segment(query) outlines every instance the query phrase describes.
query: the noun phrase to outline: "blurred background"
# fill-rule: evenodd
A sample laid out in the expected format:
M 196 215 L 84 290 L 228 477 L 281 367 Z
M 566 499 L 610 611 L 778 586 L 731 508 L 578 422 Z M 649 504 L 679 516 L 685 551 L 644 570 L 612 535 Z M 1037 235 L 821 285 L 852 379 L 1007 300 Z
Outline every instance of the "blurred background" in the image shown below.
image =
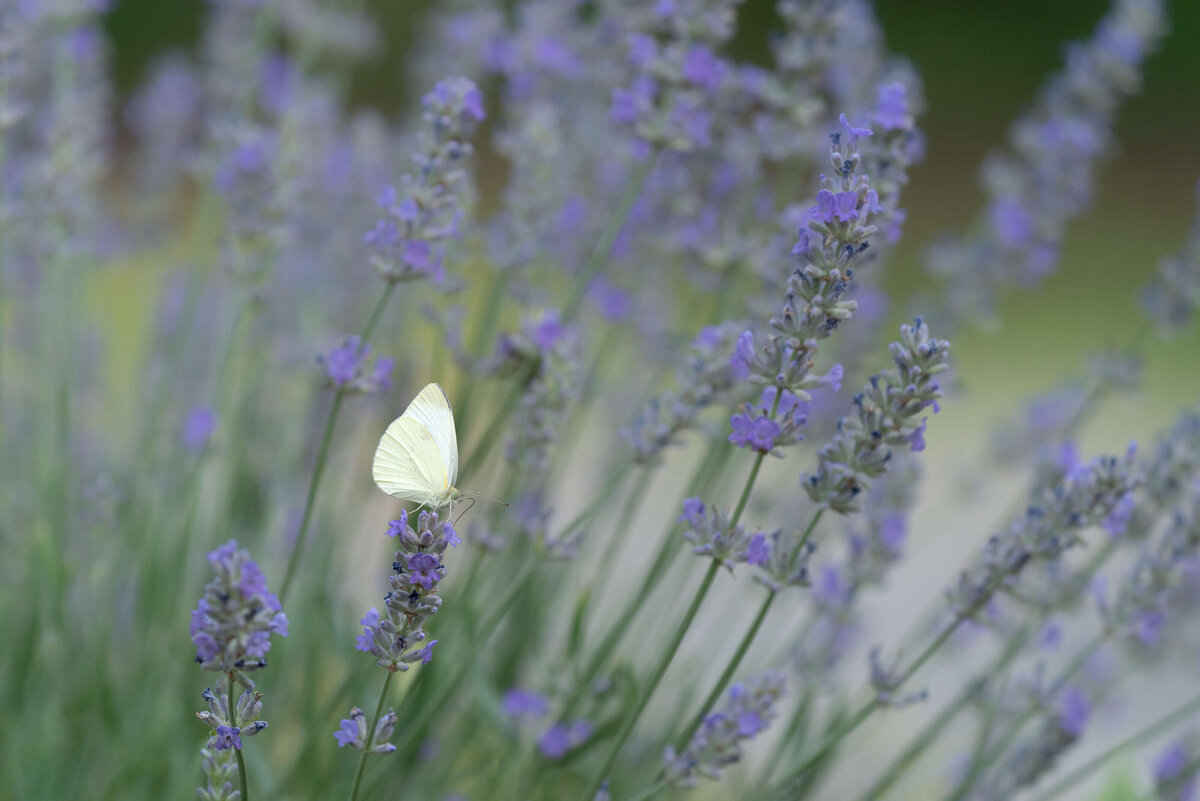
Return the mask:
M 1178 248 L 1193 217 L 1200 163 L 1196 137 L 1200 127 L 1200 4 L 1186 1 L 1170 4 L 1171 28 L 1159 51 L 1148 60 L 1143 91 L 1122 107 L 1116 128 L 1121 153 L 1101 169 L 1093 211 L 1070 227 L 1060 268 L 1035 293 L 1013 293 L 1002 303 L 999 329 L 967 332 L 954 345 L 972 401 L 958 418 L 954 409 L 942 425 L 980 432 L 979 424 L 1077 369 L 1101 343 L 1123 344 L 1137 327 L 1134 295 L 1160 255 Z M 1006 126 L 1027 106 L 1041 82 L 1061 65 L 1064 44 L 1086 37 L 1109 5 L 1103 0 L 1046 3 L 1033 0 L 995 0 L 979 2 L 882 0 L 874 4 L 890 50 L 913 61 L 924 83 L 929 109 L 919 122 L 927 138 L 927 159 L 913 169 L 903 204 L 909 209 L 905 234 L 890 261 L 885 288 L 897 298 L 912 297 L 927 285 L 920 254 L 943 232 L 961 230 L 983 204 L 977 178 L 981 158 L 1004 141 Z M 1088 445 L 1112 449 L 1126 433 L 1147 434 L 1200 394 L 1200 337 L 1192 337 L 1165 345 L 1155 342 L 1148 354 L 1143 394 L 1116 400 L 1102 411 L 1087 436 Z M 121 0 L 105 20 L 114 44 L 113 65 L 119 91 L 132 92 L 155 58 L 172 49 L 196 50 L 206 9 L 203 3 L 164 4 L 153 0 Z M 376 54 L 355 66 L 349 93 L 351 105 L 401 115 L 414 109 L 404 63 L 433 5 L 369 0 L 362 5 L 379 24 L 383 40 Z M 772 0 L 748 0 L 741 8 L 733 52 L 740 60 L 764 61 L 767 32 L 778 27 Z M 486 193 L 490 171 L 486 162 L 480 167 Z

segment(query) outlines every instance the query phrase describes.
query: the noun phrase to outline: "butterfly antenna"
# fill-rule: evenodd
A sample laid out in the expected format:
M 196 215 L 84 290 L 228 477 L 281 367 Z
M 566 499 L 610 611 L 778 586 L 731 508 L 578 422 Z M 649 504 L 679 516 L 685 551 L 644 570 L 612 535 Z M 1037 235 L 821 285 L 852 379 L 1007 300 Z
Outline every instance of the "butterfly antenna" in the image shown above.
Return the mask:
M 510 507 L 511 504 L 503 501 L 485 496 L 480 493 L 472 491 L 462 491 L 464 495 L 472 495 L 484 500 L 487 500 L 501 505 L 505 507 Z
M 467 505 L 461 510 L 459 515 L 454 519 L 452 525 L 457 526 L 458 523 L 468 510 L 474 506 L 476 502 L 474 498 L 467 498 L 465 502 L 469 502 L 469 505 Z

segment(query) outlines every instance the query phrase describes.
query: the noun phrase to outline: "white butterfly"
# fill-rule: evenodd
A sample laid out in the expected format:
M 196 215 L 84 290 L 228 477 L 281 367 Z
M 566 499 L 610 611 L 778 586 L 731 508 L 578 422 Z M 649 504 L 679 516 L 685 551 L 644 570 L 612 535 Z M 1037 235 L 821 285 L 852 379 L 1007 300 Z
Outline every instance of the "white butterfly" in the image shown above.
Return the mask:
M 463 494 L 454 486 L 457 476 L 459 461 L 455 424 L 449 401 L 443 389 L 436 383 L 430 383 L 416 396 L 400 417 L 390 424 L 381 438 L 373 461 L 373 476 L 376 483 L 383 491 L 394 497 L 436 510 L 461 498 Z

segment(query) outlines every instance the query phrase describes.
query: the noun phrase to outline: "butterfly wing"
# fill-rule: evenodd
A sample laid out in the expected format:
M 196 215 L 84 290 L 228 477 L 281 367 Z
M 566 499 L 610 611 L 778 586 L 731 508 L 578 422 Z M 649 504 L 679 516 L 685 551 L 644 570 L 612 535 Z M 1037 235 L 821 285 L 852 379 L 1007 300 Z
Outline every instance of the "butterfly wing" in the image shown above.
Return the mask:
M 402 500 L 432 505 L 441 497 L 450 483 L 442 454 L 429 429 L 417 418 L 406 413 L 391 423 L 381 438 L 374 458 L 373 474 L 376 484 L 386 493 Z
M 401 417 L 412 417 L 421 422 L 431 435 L 441 456 L 448 482 L 442 489 L 446 489 L 456 483 L 459 458 L 455 425 L 450 403 L 443 389 L 435 382 L 426 386 L 414 399 Z

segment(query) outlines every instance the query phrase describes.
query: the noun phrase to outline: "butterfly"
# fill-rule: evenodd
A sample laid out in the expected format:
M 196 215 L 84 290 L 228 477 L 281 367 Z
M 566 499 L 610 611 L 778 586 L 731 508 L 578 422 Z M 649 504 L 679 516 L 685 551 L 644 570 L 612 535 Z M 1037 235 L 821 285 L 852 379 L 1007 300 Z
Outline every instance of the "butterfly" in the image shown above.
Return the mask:
M 455 423 L 449 401 L 443 389 L 436 383 L 429 383 L 412 401 L 401 415 L 389 425 L 380 440 L 373 462 L 373 477 L 380 489 L 394 497 L 436 510 L 462 498 L 464 494 L 454 486 L 457 479 L 459 460 Z

